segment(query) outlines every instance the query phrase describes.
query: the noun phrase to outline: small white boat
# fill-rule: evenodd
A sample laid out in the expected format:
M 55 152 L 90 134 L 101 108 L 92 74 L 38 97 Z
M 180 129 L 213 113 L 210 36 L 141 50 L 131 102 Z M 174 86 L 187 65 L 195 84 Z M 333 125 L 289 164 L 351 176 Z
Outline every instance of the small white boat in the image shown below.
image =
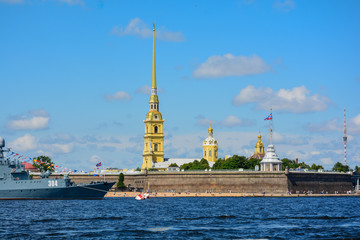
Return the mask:
M 145 196 L 141 194 L 138 194 L 135 198 L 135 200 L 145 200 Z

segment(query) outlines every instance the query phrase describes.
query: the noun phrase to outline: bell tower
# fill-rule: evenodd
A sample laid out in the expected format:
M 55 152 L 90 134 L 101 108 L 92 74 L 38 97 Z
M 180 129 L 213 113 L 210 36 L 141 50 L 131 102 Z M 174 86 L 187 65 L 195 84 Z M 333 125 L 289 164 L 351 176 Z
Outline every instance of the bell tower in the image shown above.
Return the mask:
M 217 140 L 213 137 L 213 129 L 210 124 L 210 126 L 208 130 L 208 136 L 203 142 L 203 158 L 210 162 L 216 162 L 218 158 L 218 144 Z
M 159 100 L 157 95 L 156 74 L 155 44 L 155 23 L 153 26 L 153 48 L 152 71 L 152 83 L 151 94 L 149 102 L 149 111 L 146 116 L 146 120 L 144 120 L 145 126 L 144 144 L 143 155 L 143 163 L 141 169 L 143 170 L 152 168 L 154 163 L 159 162 L 164 162 L 164 138 L 163 125 L 164 121 L 161 114 L 159 110 Z

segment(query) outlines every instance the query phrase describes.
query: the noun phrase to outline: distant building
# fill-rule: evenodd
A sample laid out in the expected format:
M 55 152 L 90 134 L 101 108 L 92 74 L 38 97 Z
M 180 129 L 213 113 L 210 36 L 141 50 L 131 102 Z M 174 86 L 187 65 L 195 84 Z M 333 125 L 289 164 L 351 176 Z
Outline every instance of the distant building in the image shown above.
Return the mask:
M 37 168 L 33 166 L 33 164 L 26 162 L 22 162 L 23 166 L 24 164 L 25 170 L 29 170 L 29 172 L 39 172 L 41 171 Z
M 217 140 L 213 137 L 213 130 L 210 125 L 209 129 L 208 130 L 208 136 L 203 142 L 203 158 L 207 160 L 209 163 L 211 162 L 215 163 L 218 157 L 218 144 Z
M 261 140 L 261 136 L 260 131 L 258 137 L 258 142 L 256 143 L 255 148 L 254 154 L 250 157 L 249 158 L 249 159 L 253 158 L 254 159 L 263 159 L 265 155 L 264 146 L 264 145 Z

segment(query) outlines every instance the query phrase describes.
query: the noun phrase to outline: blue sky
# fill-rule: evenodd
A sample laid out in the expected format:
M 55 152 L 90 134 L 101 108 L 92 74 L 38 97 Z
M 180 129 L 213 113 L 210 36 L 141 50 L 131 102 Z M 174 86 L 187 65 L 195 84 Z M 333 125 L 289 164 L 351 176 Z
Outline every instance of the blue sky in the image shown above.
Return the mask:
M 211 121 L 215 137 L 219 141 L 219 157 L 235 154 L 249 156 L 253 153 L 259 129 L 262 133 L 264 145 L 269 145 L 269 121 L 263 121 L 273 107 L 274 123 L 274 144 L 279 157 L 320 164 L 330 169 L 336 161 L 343 162 L 343 108 L 347 109 L 348 159 L 349 166 L 360 165 L 359 141 L 360 133 L 360 64 L 360 30 L 360 1 L 306 1 L 286 0 L 260 1 L 256 0 L 224 1 L 123 1 L 50 0 L 0 0 L 0 75 L 2 106 L 0 121 L 0 134 L 14 151 L 31 157 L 41 154 L 49 155 L 58 164 L 72 169 L 89 170 L 99 161 L 103 161 L 107 167 L 134 168 L 141 166 L 142 160 L 144 125 L 143 121 L 148 110 L 149 91 L 152 65 L 152 22 L 156 23 L 156 51 L 158 92 L 161 111 L 165 120 L 165 157 L 202 157 L 202 140 L 207 137 L 207 129 Z

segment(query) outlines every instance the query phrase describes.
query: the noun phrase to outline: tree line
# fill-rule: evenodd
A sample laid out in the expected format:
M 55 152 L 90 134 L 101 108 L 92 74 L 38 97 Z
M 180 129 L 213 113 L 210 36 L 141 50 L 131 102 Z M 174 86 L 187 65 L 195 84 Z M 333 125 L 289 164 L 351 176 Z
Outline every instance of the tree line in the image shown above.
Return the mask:
M 249 159 L 244 156 L 233 155 L 232 157 L 226 159 L 220 158 L 216 161 L 212 167 L 210 167 L 208 161 L 204 158 L 199 161 L 195 160 L 192 162 L 184 164 L 180 166 L 180 170 L 185 170 L 183 171 L 192 170 L 203 170 L 207 169 L 216 170 L 233 170 L 243 168 L 243 169 L 254 170 L 256 165 L 260 166 L 261 159 L 252 159 L 254 158 Z M 282 170 L 285 170 L 287 166 L 290 169 L 305 169 L 312 170 L 316 171 L 325 168 L 321 165 L 314 164 L 309 165 L 304 162 L 297 162 L 293 160 L 286 158 L 281 159 L 282 165 Z M 348 165 L 346 166 L 339 162 L 334 164 L 332 171 L 344 172 L 348 172 L 350 169 Z M 357 166 L 355 166 L 354 172 L 360 172 L 360 168 Z M 177 164 L 173 163 L 168 167 L 179 167 Z
M 224 158 L 219 158 L 211 168 L 206 159 L 196 160 L 192 162 L 181 165 L 180 169 L 185 171 L 190 170 L 203 170 L 207 169 L 218 170 L 231 170 L 243 168 L 244 169 L 255 169 L 255 166 L 260 165 L 261 159 L 249 159 L 244 156 L 233 155 L 233 156 L 226 159 Z M 317 165 L 314 163 L 311 165 L 309 165 L 304 162 L 296 162 L 295 160 L 291 160 L 287 158 L 281 159 L 282 163 L 282 170 L 285 170 L 287 166 L 290 169 L 302 169 L 315 170 L 324 169 L 323 165 Z M 41 171 L 46 171 L 48 170 L 52 172 L 55 170 L 54 165 L 50 157 L 44 155 L 33 158 L 38 160 L 38 162 L 34 162 L 33 166 L 37 168 Z M 346 172 L 350 171 L 349 166 L 338 162 L 334 164 L 332 171 L 342 172 Z M 356 165 L 353 171 L 360 173 L 360 168 Z M 175 163 L 168 167 L 180 167 Z M 149 171 L 156 170 L 157 169 L 149 169 Z M 142 169 L 138 168 L 136 170 L 140 171 Z

